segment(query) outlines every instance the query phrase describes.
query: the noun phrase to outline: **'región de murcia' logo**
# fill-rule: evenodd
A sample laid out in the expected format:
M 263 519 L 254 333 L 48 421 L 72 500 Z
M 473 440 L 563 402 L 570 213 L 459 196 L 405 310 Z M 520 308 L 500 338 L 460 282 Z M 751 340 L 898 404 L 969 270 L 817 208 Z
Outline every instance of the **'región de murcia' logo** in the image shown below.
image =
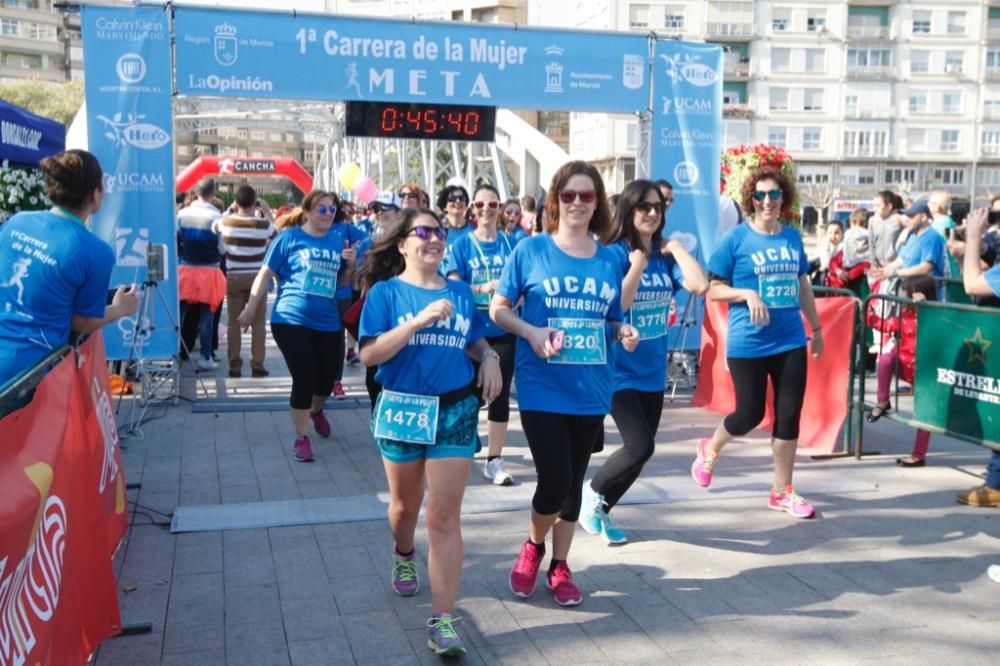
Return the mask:
M 18 562 L 11 562 L 9 553 L 0 552 L 0 663 L 24 666 L 37 641 L 35 634 L 36 627 L 51 620 L 59 601 L 68 523 L 66 508 L 58 496 L 49 494 L 53 477 L 53 470 L 48 464 L 40 462 L 23 469 L 25 474 L 39 492 L 39 507 L 24 555 Z

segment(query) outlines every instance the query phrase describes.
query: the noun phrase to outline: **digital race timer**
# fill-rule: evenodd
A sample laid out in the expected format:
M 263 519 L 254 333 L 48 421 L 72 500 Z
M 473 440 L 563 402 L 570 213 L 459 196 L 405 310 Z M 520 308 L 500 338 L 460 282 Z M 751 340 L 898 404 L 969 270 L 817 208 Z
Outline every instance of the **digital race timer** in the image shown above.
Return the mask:
M 457 141 L 494 142 L 496 107 L 483 106 L 379 102 L 349 102 L 347 108 L 346 135 L 354 136 Z

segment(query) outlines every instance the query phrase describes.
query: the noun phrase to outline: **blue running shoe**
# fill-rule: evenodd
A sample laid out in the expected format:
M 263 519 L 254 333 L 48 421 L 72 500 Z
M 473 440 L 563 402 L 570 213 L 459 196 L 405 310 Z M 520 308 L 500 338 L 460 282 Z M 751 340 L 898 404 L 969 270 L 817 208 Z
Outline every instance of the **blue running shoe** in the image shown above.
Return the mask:
M 616 524 L 608 513 L 602 511 L 601 532 L 601 536 L 607 545 L 618 545 L 627 543 L 628 539 L 624 531 Z
M 582 528 L 587 532 L 594 535 L 602 533 L 602 526 L 604 500 L 603 496 L 597 493 L 593 490 L 589 481 L 585 481 L 582 491 L 582 498 L 580 514 L 578 521 Z
M 454 617 L 448 614 L 436 614 L 427 620 L 428 634 L 428 647 L 436 654 L 440 656 L 454 656 L 465 655 L 467 651 L 461 639 L 455 629 L 454 624 L 462 619 L 458 617 Z

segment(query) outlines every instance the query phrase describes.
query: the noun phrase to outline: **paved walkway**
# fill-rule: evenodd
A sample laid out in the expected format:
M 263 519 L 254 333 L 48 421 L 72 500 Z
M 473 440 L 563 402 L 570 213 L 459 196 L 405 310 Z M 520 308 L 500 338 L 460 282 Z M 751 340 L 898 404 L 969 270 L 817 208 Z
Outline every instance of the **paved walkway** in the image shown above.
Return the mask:
M 718 418 L 680 402 L 665 407 L 657 452 L 645 475 L 679 491 L 665 503 L 621 506 L 614 512 L 632 541 L 614 549 L 579 530 L 571 562 L 586 599 L 575 609 L 558 608 L 541 584 L 531 601 L 515 600 L 505 579 L 528 527 L 525 511 L 474 514 L 464 518 L 466 560 L 458 609 L 472 664 L 589 664 L 634 663 L 847 664 L 878 660 L 884 664 L 997 664 L 1000 587 L 984 575 L 989 564 L 1000 563 L 999 512 L 955 505 L 953 491 L 981 483 L 986 454 L 979 448 L 934 437 L 928 467 L 903 471 L 892 460 L 908 451 L 913 431 L 884 421 L 866 431 L 866 448 L 881 448 L 882 457 L 819 461 L 800 455 L 802 478 L 823 479 L 822 494 L 799 488 L 821 511 L 816 521 L 797 521 L 764 508 L 770 473 L 768 449 L 762 432 L 732 445 L 718 464 L 713 490 L 693 493 L 689 470 L 695 440 L 709 433 Z M 425 647 L 424 623 L 430 612 L 427 587 L 413 599 L 396 598 L 387 587 L 391 538 L 384 520 L 251 530 L 172 534 L 162 524 L 176 507 L 308 498 L 369 496 L 387 491 L 381 465 L 367 431 L 367 406 L 330 412 L 334 435 L 313 445 L 318 461 L 306 466 L 291 459 L 292 429 L 286 412 L 194 413 L 187 402 L 142 427 L 144 438 L 124 441 L 127 480 L 143 484 L 129 496 L 140 505 L 119 560 L 119 586 L 125 623 L 152 622 L 154 633 L 108 640 L 97 653 L 97 665 L 417 664 L 438 662 Z M 267 362 L 276 375 L 266 380 L 227 379 L 224 366 L 210 382 L 213 393 L 282 391 L 288 382 L 274 347 Z M 531 460 L 515 413 L 505 457 L 520 483 L 533 483 Z M 353 367 L 346 382 L 349 394 L 364 396 L 363 375 Z M 593 469 L 621 442 L 609 418 L 607 451 L 594 457 Z M 425 582 L 426 533 L 421 524 L 417 534 L 422 577 Z M 485 486 L 478 464 L 470 478 L 470 494 Z M 185 378 L 184 395 L 195 396 L 195 381 Z

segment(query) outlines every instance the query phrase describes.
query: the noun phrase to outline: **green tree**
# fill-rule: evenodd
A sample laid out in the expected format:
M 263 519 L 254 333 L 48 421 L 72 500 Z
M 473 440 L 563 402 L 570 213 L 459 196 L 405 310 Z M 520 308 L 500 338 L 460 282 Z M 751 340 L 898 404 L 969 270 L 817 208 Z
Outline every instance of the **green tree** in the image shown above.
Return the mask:
M 55 120 L 68 126 L 84 101 L 83 83 L 79 81 L 53 83 L 34 80 L 18 80 L 8 83 L 0 83 L 0 99 L 21 107 L 35 114 Z

